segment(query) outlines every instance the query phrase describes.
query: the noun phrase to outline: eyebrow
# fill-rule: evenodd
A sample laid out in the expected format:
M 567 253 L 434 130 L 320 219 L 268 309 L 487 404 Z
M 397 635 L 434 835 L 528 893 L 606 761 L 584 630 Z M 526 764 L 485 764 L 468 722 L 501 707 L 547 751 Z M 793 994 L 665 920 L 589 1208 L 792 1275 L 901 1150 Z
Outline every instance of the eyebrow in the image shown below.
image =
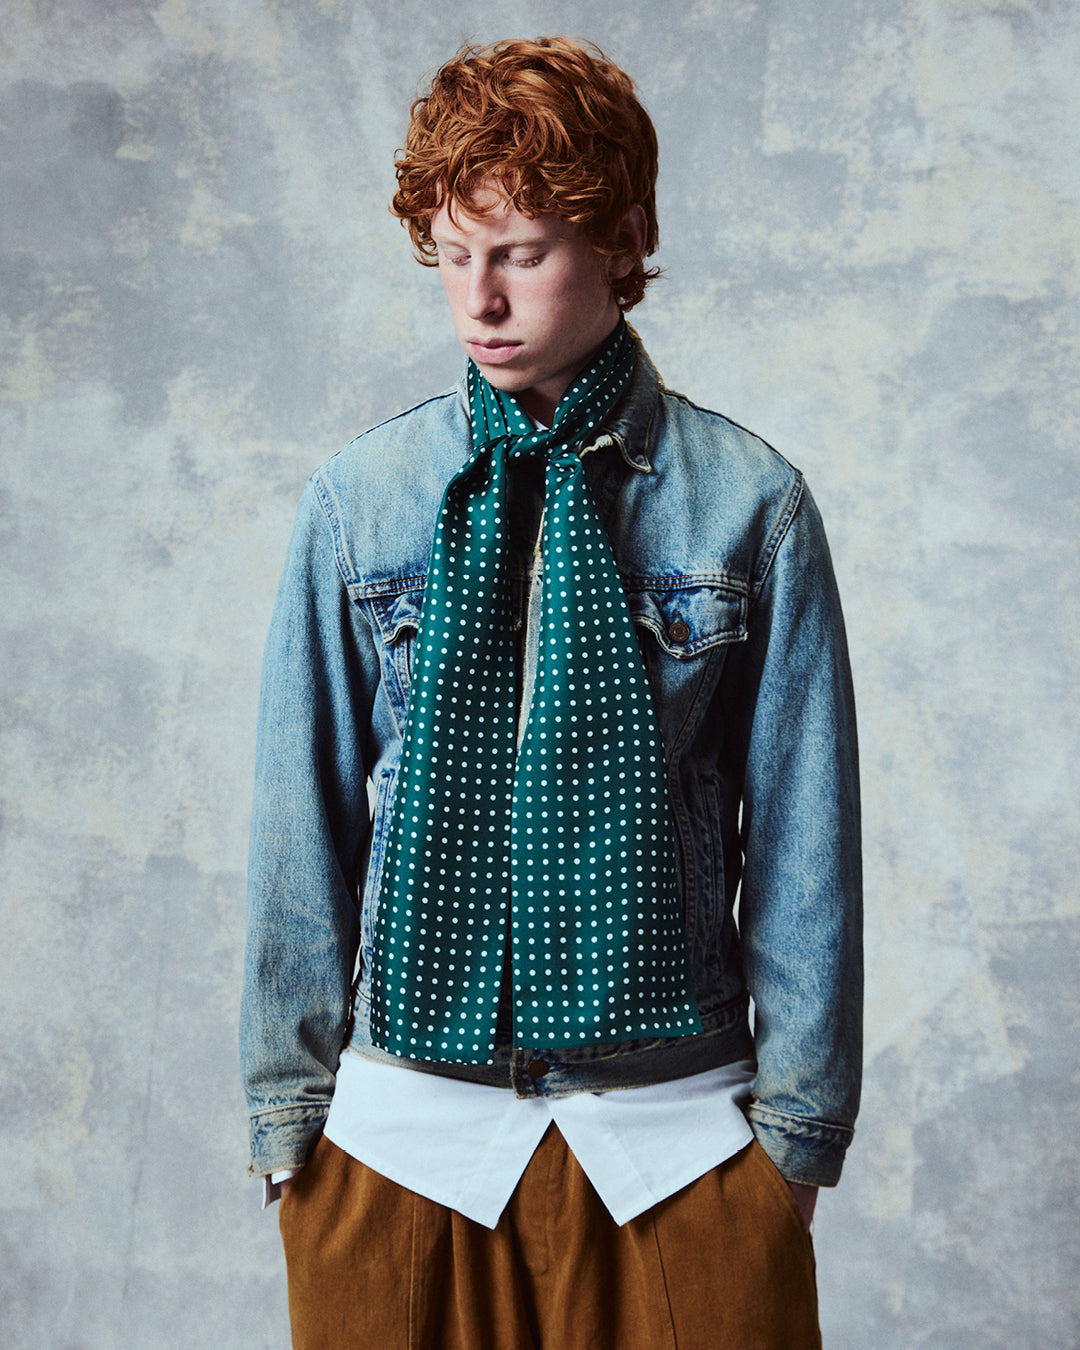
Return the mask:
M 535 247 L 547 244 L 555 241 L 545 236 L 535 236 L 526 238 L 504 241 L 493 247 L 504 249 L 508 249 L 524 247 Z M 432 230 L 431 237 L 434 243 L 469 248 L 469 239 L 465 236 L 457 236 L 443 235 Z

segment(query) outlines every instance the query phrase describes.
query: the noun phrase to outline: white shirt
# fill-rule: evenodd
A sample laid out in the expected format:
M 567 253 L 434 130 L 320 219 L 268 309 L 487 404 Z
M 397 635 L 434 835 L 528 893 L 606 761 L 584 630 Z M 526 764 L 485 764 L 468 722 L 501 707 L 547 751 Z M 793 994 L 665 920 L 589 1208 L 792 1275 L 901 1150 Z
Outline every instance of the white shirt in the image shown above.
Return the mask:
M 743 1061 L 659 1085 L 559 1097 L 518 1099 L 511 1091 L 377 1063 L 348 1050 L 343 1053 L 325 1133 L 334 1144 L 389 1179 L 493 1229 L 548 1126 L 554 1122 L 616 1223 L 623 1224 L 685 1186 L 747 1145 L 753 1137 L 743 1110 L 755 1072 L 754 1061 Z M 277 1198 L 279 1173 L 265 1185 L 265 1203 Z

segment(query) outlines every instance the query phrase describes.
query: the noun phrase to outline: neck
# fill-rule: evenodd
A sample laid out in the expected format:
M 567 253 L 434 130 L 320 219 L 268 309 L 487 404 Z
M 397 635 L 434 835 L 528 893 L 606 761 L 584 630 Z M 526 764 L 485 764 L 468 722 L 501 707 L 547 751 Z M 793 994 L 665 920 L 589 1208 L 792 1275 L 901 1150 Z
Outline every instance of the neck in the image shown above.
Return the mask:
M 549 427 L 553 424 L 555 412 L 563 393 L 571 381 L 567 381 L 555 396 L 536 388 L 531 388 L 513 395 L 525 413 L 545 427 Z

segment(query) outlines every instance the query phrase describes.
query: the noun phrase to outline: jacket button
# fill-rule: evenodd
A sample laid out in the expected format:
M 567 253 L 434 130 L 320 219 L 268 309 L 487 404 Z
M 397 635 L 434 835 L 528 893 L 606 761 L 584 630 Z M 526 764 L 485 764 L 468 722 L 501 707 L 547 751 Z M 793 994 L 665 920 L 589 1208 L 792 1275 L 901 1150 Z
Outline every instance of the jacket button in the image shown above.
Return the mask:
M 689 625 L 683 620 L 679 619 L 672 622 L 668 628 L 668 636 L 673 643 L 680 644 L 685 643 L 690 636 L 691 632 Z
M 549 1071 L 550 1065 L 543 1059 L 531 1059 L 526 1066 L 526 1071 L 529 1077 L 535 1080 L 544 1077 Z

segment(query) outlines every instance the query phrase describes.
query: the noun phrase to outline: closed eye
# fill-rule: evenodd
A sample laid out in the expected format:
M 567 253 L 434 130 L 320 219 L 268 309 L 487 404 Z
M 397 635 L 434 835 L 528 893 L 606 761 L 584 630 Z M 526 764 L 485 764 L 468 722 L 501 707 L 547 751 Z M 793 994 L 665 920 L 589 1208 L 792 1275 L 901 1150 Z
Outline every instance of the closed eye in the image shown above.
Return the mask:
M 546 255 L 542 253 L 522 255 L 508 253 L 501 256 L 498 261 L 502 265 L 518 269 L 528 269 L 537 267 L 544 261 Z M 438 261 L 459 268 L 466 266 L 472 261 L 472 255 L 468 252 L 451 252 L 444 246 L 437 246 L 437 253 Z

